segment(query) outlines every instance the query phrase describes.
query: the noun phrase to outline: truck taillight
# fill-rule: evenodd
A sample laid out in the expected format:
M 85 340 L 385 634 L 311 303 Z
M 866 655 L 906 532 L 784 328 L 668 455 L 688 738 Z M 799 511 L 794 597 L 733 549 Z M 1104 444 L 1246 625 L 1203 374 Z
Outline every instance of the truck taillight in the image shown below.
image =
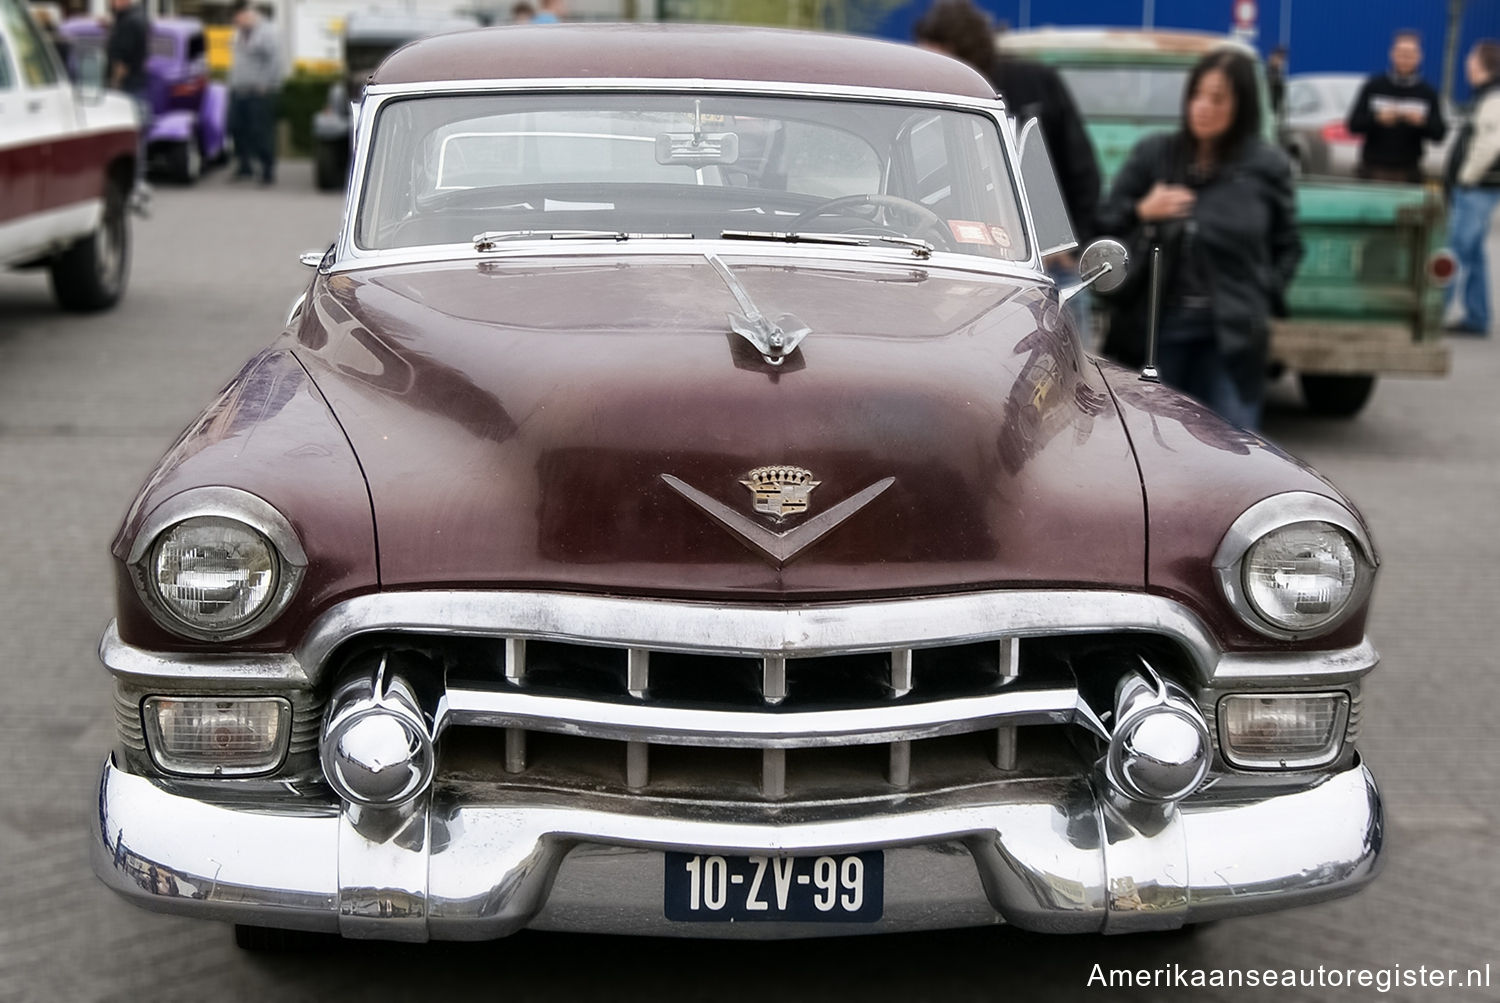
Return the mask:
M 1450 283 L 1456 275 L 1457 269 L 1457 263 L 1455 257 L 1450 251 L 1443 249 L 1434 253 L 1429 260 L 1427 268 L 1429 276 L 1433 283 L 1439 286 L 1444 286 Z
M 1320 134 L 1324 140 L 1333 143 L 1352 143 L 1357 142 L 1358 138 L 1349 132 L 1344 121 L 1336 121 L 1327 124 L 1320 130 Z

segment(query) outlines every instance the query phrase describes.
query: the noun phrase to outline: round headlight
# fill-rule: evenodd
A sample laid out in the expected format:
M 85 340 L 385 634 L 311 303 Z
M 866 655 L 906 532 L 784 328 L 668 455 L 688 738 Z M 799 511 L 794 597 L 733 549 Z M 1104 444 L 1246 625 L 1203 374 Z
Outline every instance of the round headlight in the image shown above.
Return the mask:
M 1299 522 L 1272 530 L 1257 540 L 1245 554 L 1242 573 L 1245 596 L 1256 613 L 1272 625 L 1290 631 L 1314 630 L 1332 622 L 1342 614 L 1359 587 L 1360 568 L 1354 543 L 1345 531 L 1325 521 Z
M 269 607 L 276 593 L 279 573 L 277 551 L 263 534 L 245 524 L 229 518 L 202 516 L 179 522 L 160 535 L 153 549 L 150 564 L 151 583 L 165 611 L 189 627 L 212 634 L 231 632 L 253 621 Z

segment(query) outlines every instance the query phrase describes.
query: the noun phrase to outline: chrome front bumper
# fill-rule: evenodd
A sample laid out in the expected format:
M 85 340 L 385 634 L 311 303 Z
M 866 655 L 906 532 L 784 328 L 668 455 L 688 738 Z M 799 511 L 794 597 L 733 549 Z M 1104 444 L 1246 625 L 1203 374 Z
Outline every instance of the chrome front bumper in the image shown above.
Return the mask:
M 780 938 L 941 928 L 1002 923 L 1045 932 L 1131 932 L 1278 909 L 1353 893 L 1376 874 L 1382 842 L 1382 809 L 1374 779 L 1359 763 L 1311 787 L 1262 788 L 1225 795 L 1211 788 L 1167 810 L 1117 804 L 1089 779 L 1009 781 L 911 797 L 778 807 L 695 804 L 642 797 L 552 792 L 439 781 L 409 812 L 358 812 L 318 792 L 198 799 L 170 782 L 127 774 L 110 761 L 104 766 L 93 833 L 92 866 L 109 887 L 145 908 L 248 924 L 335 932 L 357 938 L 478 940 L 504 936 L 523 928 L 701 937 Z M 875 924 L 671 923 L 663 917 L 663 850 L 770 855 L 850 852 L 885 848 L 885 916 Z

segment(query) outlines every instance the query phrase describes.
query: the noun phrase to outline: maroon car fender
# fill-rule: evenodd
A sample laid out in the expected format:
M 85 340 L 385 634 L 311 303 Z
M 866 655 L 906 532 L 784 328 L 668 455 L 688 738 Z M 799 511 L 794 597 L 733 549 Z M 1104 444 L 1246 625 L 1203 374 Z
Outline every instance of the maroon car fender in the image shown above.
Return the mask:
M 1229 649 L 1335 649 L 1359 644 L 1364 635 L 1367 609 L 1359 609 L 1330 634 L 1299 642 L 1277 641 L 1247 627 L 1225 600 L 1209 560 L 1233 521 L 1253 504 L 1274 494 L 1303 491 L 1330 497 L 1361 519 L 1355 506 L 1315 470 L 1255 434 L 1224 421 L 1198 401 L 1162 385 L 1141 380 L 1136 372 L 1106 362 L 1099 365 L 1116 399 L 1139 464 L 1147 511 L 1147 584 L 1150 591 L 1176 599 L 1197 611 Z
M 235 645 L 244 650 L 289 650 L 304 636 L 311 621 L 335 602 L 379 588 L 374 528 L 366 486 L 350 446 L 306 372 L 289 352 L 275 346 L 252 359 L 188 428 L 151 473 L 131 507 L 112 546 L 116 566 L 119 633 L 125 642 L 154 650 L 212 649 L 217 646 L 183 638 L 159 626 L 139 599 L 124 561 L 142 524 L 162 502 L 192 487 L 225 485 L 253 493 L 275 507 L 289 520 L 308 556 L 308 571 L 288 609 L 259 633 Z

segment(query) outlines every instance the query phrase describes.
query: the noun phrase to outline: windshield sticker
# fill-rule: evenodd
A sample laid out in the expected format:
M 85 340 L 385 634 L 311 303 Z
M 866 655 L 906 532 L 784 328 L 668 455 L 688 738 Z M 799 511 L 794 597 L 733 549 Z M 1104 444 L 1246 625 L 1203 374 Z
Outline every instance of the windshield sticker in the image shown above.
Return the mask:
M 996 242 L 991 234 L 991 228 L 981 222 L 957 220 L 948 220 L 947 223 L 956 241 L 967 244 L 992 245 Z
M 989 230 L 994 243 L 1001 248 L 1009 250 L 1012 246 L 1012 242 L 1010 236 L 1005 228 L 999 225 L 990 225 Z

